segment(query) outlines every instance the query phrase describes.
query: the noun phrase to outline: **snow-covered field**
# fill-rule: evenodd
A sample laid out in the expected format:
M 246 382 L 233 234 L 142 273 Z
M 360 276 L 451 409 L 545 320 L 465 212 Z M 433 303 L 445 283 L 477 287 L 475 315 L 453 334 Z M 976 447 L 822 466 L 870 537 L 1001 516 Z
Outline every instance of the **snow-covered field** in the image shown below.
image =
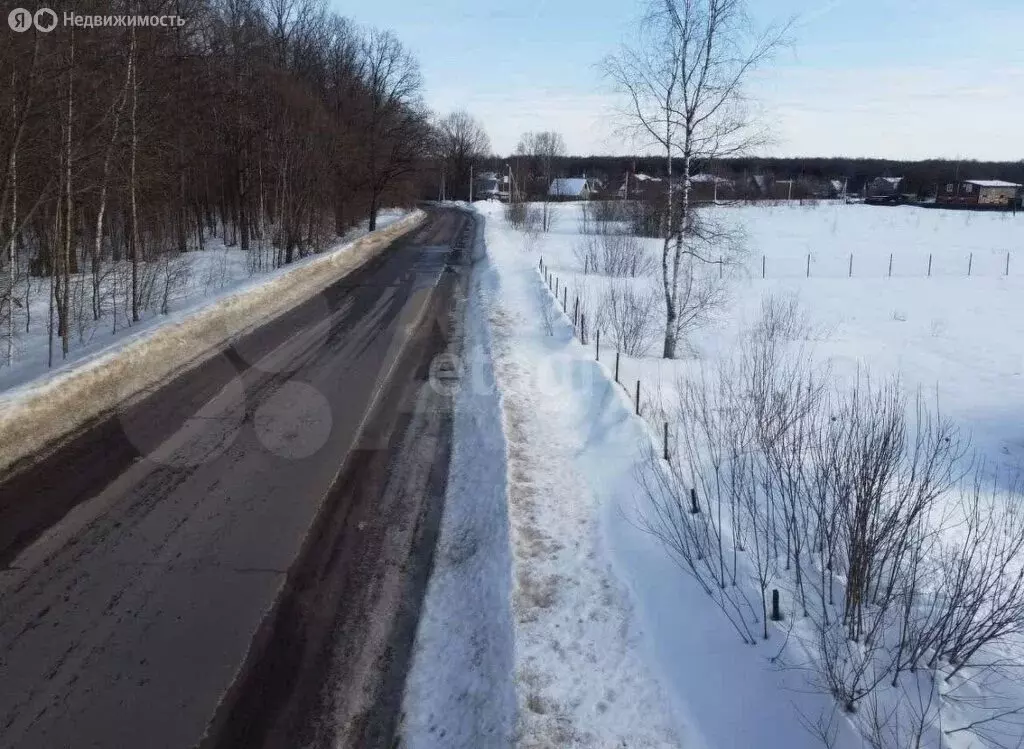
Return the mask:
M 728 300 L 714 320 L 689 338 L 686 357 L 669 362 L 657 358 L 657 335 L 645 356 L 621 357 L 619 387 L 612 381 L 612 336 L 606 331 L 598 364 L 592 323 L 588 345 L 579 343 L 569 318 L 577 295 L 593 321 L 610 281 L 584 271 L 579 254 L 580 205 L 559 204 L 552 232 L 524 234 L 506 225 L 500 205 L 477 204 L 487 220 L 488 273 L 494 280 L 485 297 L 507 447 L 508 518 L 511 547 L 517 742 L 522 746 L 822 747 L 808 726 L 828 724 L 832 746 L 862 747 L 868 711 L 844 715 L 815 681 L 801 645 L 799 616 L 772 626 L 770 642 L 745 646 L 721 612 L 655 539 L 636 525 L 636 510 L 645 500 L 639 479 L 652 449 L 660 451 L 661 427 L 633 416 L 634 383 L 641 379 L 645 417 L 681 378 L 691 377 L 734 354 L 744 331 L 758 321 L 765 296 L 796 294 L 815 333 L 807 343 L 838 384 L 869 373 L 876 381 L 898 376 L 907 393 L 921 392 L 972 437 L 978 452 L 993 464 L 1019 466 L 1024 458 L 1024 437 L 1018 424 L 1024 356 L 1024 266 L 1021 237 L 1024 217 L 841 205 L 715 208 L 722 218 L 745 229 L 746 257 L 728 268 Z M 924 746 L 1016 745 L 1024 732 L 1016 711 L 1024 702 L 1012 668 L 998 673 L 1000 700 L 990 699 L 985 687 L 952 680 L 939 688 L 946 698 L 969 695 L 944 712 L 942 726 L 927 733 Z M 557 301 L 538 269 L 540 258 L 560 285 Z M 998 653 L 1008 663 L 1024 662 L 1012 643 Z M 657 277 L 625 282 L 657 290 Z M 782 579 L 777 583 L 791 606 L 791 590 Z M 561 304 L 566 284 L 570 315 L 563 315 Z M 966 724 L 999 715 L 971 732 Z M 643 240 L 651 253 L 658 253 L 658 240 Z M 887 746 L 904 746 L 899 734 Z M 901 707 L 904 718 L 917 708 Z
M 670 386 L 676 374 L 734 351 L 737 335 L 757 322 L 765 295 L 795 294 L 820 333 L 814 347 L 819 358 L 829 363 L 838 377 L 854 375 L 860 366 L 879 378 L 898 374 L 909 391 L 921 386 L 938 395 L 942 410 L 972 432 L 976 443 L 988 457 L 1024 464 L 1024 431 L 1019 428 L 1019 404 L 1024 396 L 1024 214 L 979 213 L 905 207 L 889 208 L 825 202 L 817 206 L 720 207 L 715 210 L 731 224 L 743 228 L 745 251 L 727 288 L 731 299 L 715 321 L 692 338 L 693 355 L 676 364 L 655 358 L 623 359 L 622 380 Z M 579 204 L 560 204 L 553 231 L 528 242 L 562 284 L 569 283 L 569 297 L 581 292 L 595 305 L 608 284 L 598 276 L 585 276 L 573 251 L 579 240 Z M 653 255 L 661 256 L 659 240 L 642 240 Z M 893 255 L 893 277 L 888 276 L 889 253 Z M 932 277 L 927 276 L 929 253 L 933 257 Z M 1007 252 L 1010 256 L 1010 274 L 1005 276 Z M 849 275 L 850 254 L 854 257 L 852 279 Z M 656 278 L 645 283 L 657 289 Z M 971 276 L 966 275 L 973 252 Z M 656 342 L 648 353 L 658 354 Z M 766 271 L 762 281 L 762 257 Z

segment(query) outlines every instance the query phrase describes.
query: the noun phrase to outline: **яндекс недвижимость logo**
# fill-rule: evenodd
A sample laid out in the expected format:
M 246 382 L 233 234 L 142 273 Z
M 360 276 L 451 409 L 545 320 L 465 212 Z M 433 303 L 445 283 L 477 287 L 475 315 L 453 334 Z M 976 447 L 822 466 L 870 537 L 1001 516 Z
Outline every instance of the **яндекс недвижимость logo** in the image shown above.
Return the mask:
M 14 31 L 20 33 L 28 30 L 34 26 L 39 31 L 46 33 L 51 31 L 57 26 L 57 15 L 53 10 L 44 7 L 37 10 L 34 15 L 31 11 L 21 8 L 15 8 L 8 13 L 8 25 Z

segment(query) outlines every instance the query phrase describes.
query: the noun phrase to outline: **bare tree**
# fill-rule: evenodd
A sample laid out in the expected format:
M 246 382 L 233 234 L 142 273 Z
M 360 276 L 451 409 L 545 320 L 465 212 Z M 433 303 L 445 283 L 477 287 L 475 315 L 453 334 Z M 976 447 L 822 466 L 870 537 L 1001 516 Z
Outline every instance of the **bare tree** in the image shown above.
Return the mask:
M 598 312 L 597 324 L 599 328 L 610 330 L 612 337 L 611 342 L 617 350 L 629 356 L 644 357 L 657 338 L 657 293 L 654 289 L 640 290 L 627 283 L 611 279 Z
M 367 100 L 365 116 L 366 124 L 368 163 L 368 186 L 370 194 L 369 229 L 375 230 L 380 199 L 386 188 L 395 180 L 411 172 L 422 153 L 428 138 L 426 113 L 421 100 L 422 79 L 417 62 L 393 34 L 386 31 L 370 30 L 361 45 L 362 69 Z
M 468 198 L 470 193 L 469 185 L 472 178 L 472 166 L 490 153 L 490 141 L 482 124 L 464 110 L 458 110 L 440 119 L 436 126 L 436 144 L 438 155 L 444 166 L 446 179 L 451 186 L 448 194 L 455 199 Z
M 531 166 L 530 177 L 534 183 L 540 182 L 542 203 L 541 230 L 547 232 L 552 227 L 553 215 L 550 205 L 550 187 L 554 177 L 556 160 L 566 154 L 565 141 L 560 133 L 552 131 L 526 132 L 521 137 L 516 150 L 517 155 L 526 159 Z
M 742 90 L 749 73 L 769 57 L 782 41 L 785 27 L 752 32 L 742 0 L 656 0 L 641 24 L 639 41 L 605 60 L 606 75 L 627 101 L 624 112 L 629 129 L 663 153 L 669 182 L 662 224 L 662 274 L 666 320 L 663 357 L 675 358 L 681 331 L 677 323 L 689 298 L 687 276 L 693 275 L 695 262 L 712 263 L 721 260 L 723 244 L 731 245 L 728 231 L 708 219 L 700 220 L 691 197 L 691 176 L 695 166 L 710 160 L 744 152 L 764 138 L 752 125 Z M 681 162 L 681 176 L 676 180 L 674 173 L 676 159 Z

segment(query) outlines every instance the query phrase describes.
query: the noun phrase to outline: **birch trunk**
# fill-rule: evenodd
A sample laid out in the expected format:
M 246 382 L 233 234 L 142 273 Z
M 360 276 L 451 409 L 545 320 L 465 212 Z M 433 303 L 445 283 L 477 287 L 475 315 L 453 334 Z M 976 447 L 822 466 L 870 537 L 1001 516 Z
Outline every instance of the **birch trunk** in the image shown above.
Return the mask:
M 100 189 L 100 198 L 96 222 L 95 241 L 93 250 L 94 294 L 94 319 L 98 320 L 101 312 L 99 307 L 98 266 L 102 259 L 102 241 L 110 170 L 113 152 L 117 139 L 122 115 L 127 102 L 129 87 L 133 74 L 135 47 L 135 39 L 133 33 L 130 40 L 126 71 L 121 93 L 114 115 L 114 120 L 111 136 L 108 142 L 104 158 Z

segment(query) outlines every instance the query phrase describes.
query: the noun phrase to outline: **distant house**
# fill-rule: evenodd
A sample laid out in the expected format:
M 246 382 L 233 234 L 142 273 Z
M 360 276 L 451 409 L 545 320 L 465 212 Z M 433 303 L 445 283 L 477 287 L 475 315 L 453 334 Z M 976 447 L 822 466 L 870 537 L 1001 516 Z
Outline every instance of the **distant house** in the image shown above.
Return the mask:
M 477 199 L 494 200 L 507 200 L 509 195 L 509 179 L 507 175 L 502 175 L 495 172 L 483 172 L 477 178 L 474 183 L 474 197 Z
M 560 200 L 587 200 L 600 189 L 595 181 L 584 177 L 582 178 L 556 178 L 552 180 L 548 190 L 548 196 Z
M 691 196 L 697 200 L 717 200 L 731 195 L 734 187 L 733 182 L 726 178 L 711 174 L 699 173 L 690 176 Z
M 981 206 L 1000 206 L 1009 207 L 1015 204 L 1019 196 L 1022 184 L 999 180 L 961 180 L 940 185 L 936 197 L 936 203 L 942 205 Z
M 877 177 L 865 183 L 865 189 L 866 197 L 894 197 L 899 195 L 903 181 L 903 177 Z
M 663 195 L 667 192 L 667 182 L 664 178 L 656 177 L 642 173 L 635 173 L 627 172 L 622 183 L 614 190 L 614 197 L 619 199 L 640 200 L 650 200 Z

